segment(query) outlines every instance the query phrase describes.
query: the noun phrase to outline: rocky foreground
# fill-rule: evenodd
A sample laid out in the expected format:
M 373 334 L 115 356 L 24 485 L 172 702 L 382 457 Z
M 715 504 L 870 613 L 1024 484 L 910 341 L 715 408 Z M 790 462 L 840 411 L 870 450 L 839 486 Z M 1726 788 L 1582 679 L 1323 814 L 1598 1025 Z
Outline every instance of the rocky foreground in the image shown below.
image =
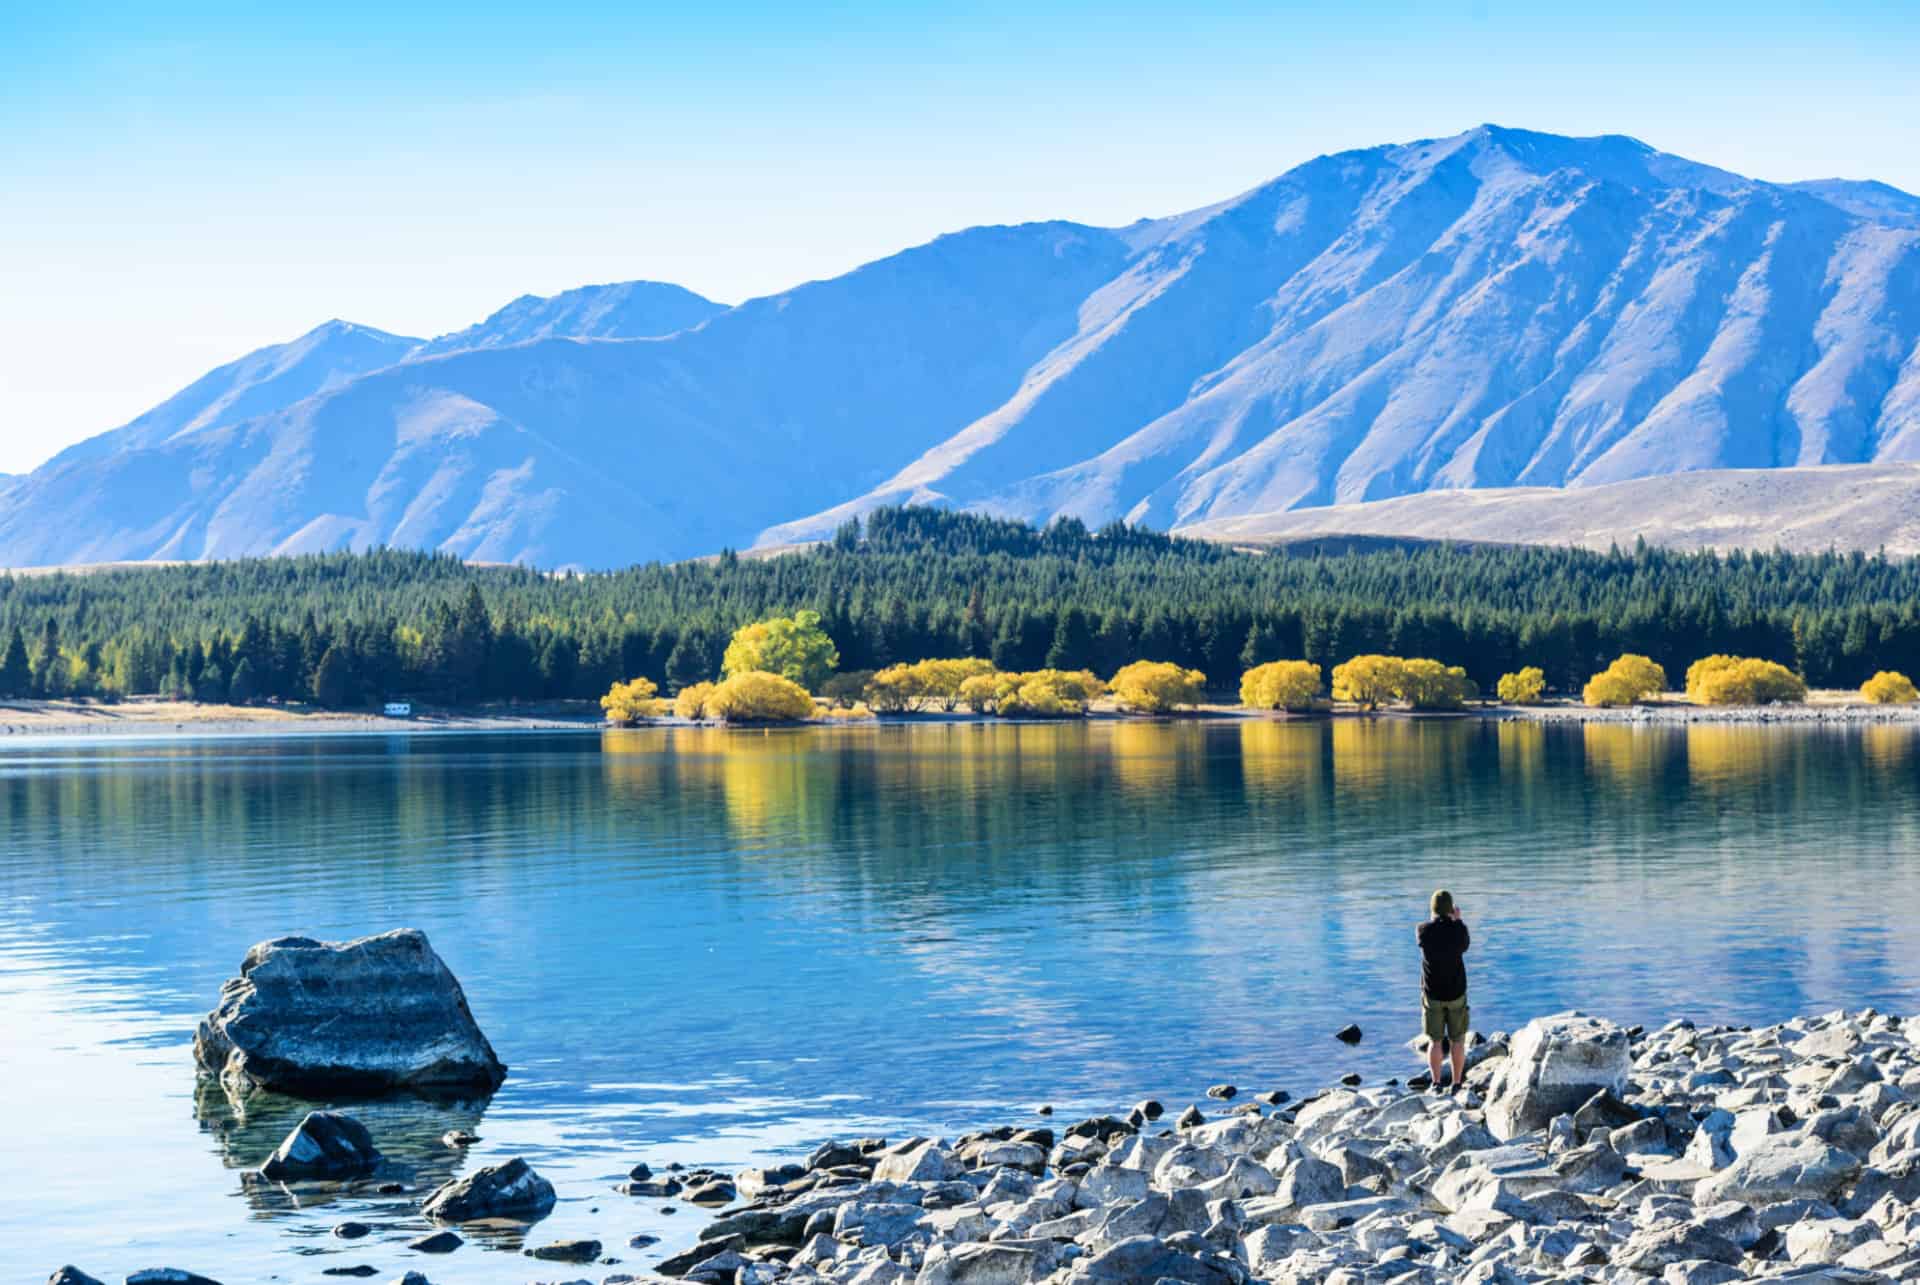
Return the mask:
M 1868 1012 L 1824 1014 L 1758 1030 L 1673 1023 L 1651 1033 L 1576 1014 L 1555 1015 L 1475 1046 L 1462 1092 L 1444 1096 L 1413 1083 L 1338 1087 L 1296 1102 L 1275 1091 L 1236 1106 L 1230 1085 L 1210 1089 L 1212 1120 L 1194 1105 L 1169 1124 L 1158 1102 L 1056 1128 L 1010 1126 L 951 1139 L 827 1142 L 800 1163 L 734 1174 L 635 1170 L 623 1193 L 722 1208 L 694 1245 L 641 1274 L 617 1270 L 602 1285 L 679 1279 L 710 1285 L 1106 1285 L 1120 1283 L 1621 1281 L 1705 1285 L 1744 1279 L 1861 1282 L 1920 1279 L 1920 1020 Z M 428 1196 L 423 1211 L 444 1224 L 505 1217 L 535 1222 L 553 1205 L 553 1189 L 520 1160 L 466 1173 Z M 315 1112 L 268 1163 L 290 1177 L 370 1171 L 377 1143 L 348 1117 Z M 594 1240 L 542 1245 L 533 1240 L 532 1258 L 575 1263 L 612 1262 Z M 431 1253 L 460 1245 L 446 1229 L 413 1247 Z M 85 1285 L 92 1279 L 69 1267 L 54 1281 Z M 200 1282 L 184 1273 L 150 1279 Z
M 1572 1014 L 1547 1018 L 1476 1048 L 1462 1094 L 1448 1097 L 1401 1085 L 1338 1088 L 1298 1102 L 1252 1101 L 1210 1121 L 1190 1107 L 1171 1128 L 1154 1125 L 1158 1104 L 1053 1130 L 1009 1127 L 953 1140 L 826 1144 L 801 1165 L 737 1175 L 743 1203 L 705 1227 L 700 1244 L 658 1267 L 688 1281 L 946 1285 L 1092 1285 L 1109 1282 L 1376 1282 L 1582 1280 L 1706 1285 L 1742 1279 L 1920 1281 L 1920 1023 L 1869 1011 L 1802 1019 L 1766 1029 L 1698 1028 L 1680 1021 L 1651 1034 Z

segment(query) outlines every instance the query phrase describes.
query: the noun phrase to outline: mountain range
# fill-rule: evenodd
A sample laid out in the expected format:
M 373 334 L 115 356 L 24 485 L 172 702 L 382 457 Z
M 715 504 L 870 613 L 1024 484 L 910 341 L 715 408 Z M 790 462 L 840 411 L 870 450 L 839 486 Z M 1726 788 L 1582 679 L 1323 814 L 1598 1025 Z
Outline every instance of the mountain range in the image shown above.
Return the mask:
M 1322 156 L 1220 205 L 1115 229 L 1053 222 L 960 231 L 836 277 L 727 308 L 674 286 L 639 281 L 516 301 L 474 327 L 427 342 L 338 321 L 220 368 L 129 424 L 74 446 L 29 475 L 0 481 L 0 565 L 230 556 L 392 544 L 554 567 L 601 567 L 816 538 L 881 503 L 939 503 L 1042 521 L 1063 515 L 1173 527 L 1457 489 L 1592 486 L 1697 470 L 1920 461 L 1920 198 L 1870 182 L 1764 183 L 1667 154 L 1625 137 L 1573 138 L 1486 126 L 1452 137 Z

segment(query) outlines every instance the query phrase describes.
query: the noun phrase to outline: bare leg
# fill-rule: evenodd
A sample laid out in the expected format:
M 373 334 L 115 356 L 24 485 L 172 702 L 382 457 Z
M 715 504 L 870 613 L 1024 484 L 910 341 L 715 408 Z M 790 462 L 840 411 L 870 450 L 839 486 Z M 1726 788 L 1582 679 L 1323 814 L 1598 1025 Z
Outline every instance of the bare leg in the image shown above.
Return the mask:
M 1441 1041 L 1430 1039 L 1428 1051 L 1428 1059 L 1432 1084 L 1437 1087 L 1441 1081 L 1442 1059 L 1443 1055 Z
M 1464 1038 L 1452 1042 L 1452 1082 L 1456 1090 L 1463 1084 L 1466 1054 L 1466 1042 Z

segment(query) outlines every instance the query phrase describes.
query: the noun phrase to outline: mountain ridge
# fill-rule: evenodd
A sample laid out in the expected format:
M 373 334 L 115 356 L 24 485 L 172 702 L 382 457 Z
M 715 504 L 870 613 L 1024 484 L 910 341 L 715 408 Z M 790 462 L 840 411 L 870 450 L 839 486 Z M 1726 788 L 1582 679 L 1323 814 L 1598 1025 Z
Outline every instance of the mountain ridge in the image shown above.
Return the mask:
M 1253 514 L 1459 489 L 1594 485 L 1678 471 L 1920 460 L 1920 199 L 1873 182 L 1767 183 L 1667 154 L 1619 134 L 1581 139 L 1487 125 L 1453 136 L 1329 154 L 1204 208 L 1109 229 L 1062 221 L 965 229 L 822 281 L 728 307 L 661 283 L 623 283 L 513 301 L 476 326 L 425 342 L 352 327 L 307 351 L 285 344 L 227 365 L 126 427 L 89 440 L 0 491 L 0 565 L 248 554 L 399 543 L 556 567 L 595 567 L 813 539 L 881 503 L 935 503 L 1039 521 L 1061 516 L 1177 527 Z

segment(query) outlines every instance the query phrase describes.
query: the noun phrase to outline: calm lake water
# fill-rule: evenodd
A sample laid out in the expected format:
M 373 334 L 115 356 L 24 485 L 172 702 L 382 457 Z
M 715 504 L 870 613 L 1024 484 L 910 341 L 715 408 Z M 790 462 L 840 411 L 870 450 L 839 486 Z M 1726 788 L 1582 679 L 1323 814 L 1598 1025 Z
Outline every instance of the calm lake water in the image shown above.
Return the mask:
M 455 1125 L 481 1133 L 468 1163 L 523 1154 L 556 1183 L 563 1203 L 533 1238 L 595 1235 L 631 1267 L 691 1240 L 694 1217 L 610 1191 L 634 1161 L 738 1164 L 793 1156 L 825 1136 L 950 1131 L 1055 1104 L 1060 1120 L 1153 1094 L 1180 1105 L 1216 1081 L 1305 1091 L 1353 1069 L 1372 1077 L 1409 1074 L 1418 992 L 1411 932 L 1434 885 L 1454 888 L 1476 932 L 1471 966 L 1476 1023 L 1490 1030 L 1571 1005 L 1625 1020 L 1769 1020 L 1844 1005 L 1920 1009 L 1920 743 L 1904 729 L 1649 728 L 1384 719 L 1372 722 L 901 726 L 770 732 L 709 730 L 0 744 L 0 1079 L 9 1095 L 0 1203 L 0 1275 L 35 1280 L 68 1260 L 105 1279 L 164 1263 L 226 1279 L 323 1282 L 322 1269 L 367 1262 L 388 1279 L 413 1266 L 451 1282 L 517 1282 L 584 1273 L 531 1263 L 500 1240 L 434 1260 L 401 1248 L 424 1229 L 408 1196 L 345 1195 L 304 1208 L 243 1179 L 305 1108 L 264 1101 L 238 1117 L 217 1090 L 196 1092 L 190 1033 L 252 942 L 290 932 L 340 939 L 409 924 L 427 930 L 512 1073 L 491 1103 L 444 1109 L 392 1103 L 362 1111 L 387 1152 L 436 1182 L 462 1163 L 433 1139 Z M 349 1244 L 327 1234 L 347 1217 L 374 1222 L 375 1236 Z M 1349 1019 L 1368 1032 L 1356 1050 L 1330 1038 Z M 636 1232 L 666 1238 L 652 1254 L 624 1248 Z

